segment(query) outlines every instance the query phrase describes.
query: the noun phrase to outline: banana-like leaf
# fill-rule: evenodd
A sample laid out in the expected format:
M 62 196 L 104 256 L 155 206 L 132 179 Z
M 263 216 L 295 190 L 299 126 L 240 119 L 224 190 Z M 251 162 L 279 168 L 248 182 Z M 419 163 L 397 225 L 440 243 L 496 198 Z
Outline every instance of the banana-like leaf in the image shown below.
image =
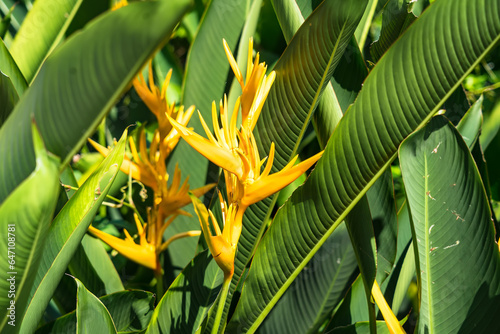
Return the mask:
M 188 7 L 189 0 L 174 1 L 137 2 L 101 16 L 89 24 L 80 32 L 72 36 L 45 61 L 36 78 L 21 99 L 0 132 L 0 203 L 34 168 L 34 159 L 29 128 L 30 117 L 33 113 L 49 151 L 61 157 L 63 164 L 67 162 L 100 122 L 103 117 L 151 54 L 169 38 L 174 27 Z
M 495 234 L 488 202 L 480 176 L 467 146 L 458 132 L 443 116 L 436 116 L 427 126 L 408 137 L 402 144 L 399 151 L 400 160 L 414 231 L 414 249 L 418 255 L 417 274 L 420 279 L 421 293 L 418 329 L 418 333 L 495 333 L 500 331 L 500 325 L 496 317 L 500 311 L 500 254 L 494 238 Z
M 396 156 L 398 146 L 407 135 L 427 122 L 440 106 L 480 60 L 500 39 L 500 23 L 496 18 L 500 13 L 500 4 L 495 0 L 472 2 L 465 0 L 441 0 L 433 3 L 380 60 L 368 76 L 356 101 L 338 125 L 314 171 L 304 185 L 295 192 L 289 200 L 278 212 L 268 232 L 261 241 L 257 250 L 239 302 L 228 328 L 253 332 L 258 326 L 315 253 Z M 436 34 L 435 25 L 441 24 L 446 17 L 445 34 Z M 434 34 L 433 39 L 423 37 Z
M 25 310 L 33 280 L 40 262 L 40 255 L 45 239 L 47 230 L 53 215 L 59 192 L 59 159 L 50 155 L 45 149 L 44 144 L 36 126 L 32 122 L 33 136 L 33 142 L 36 158 L 36 170 L 23 182 L 16 188 L 0 207 L 0 226 L 2 230 L 1 234 L 0 245 L 4 251 L 3 259 L 0 263 L 0 289 L 3 293 L 0 297 L 0 333 L 17 333 Z
M 214 261 L 210 252 L 204 251 L 196 256 L 193 260 L 176 279 L 169 288 L 156 308 L 146 332 L 147 334 L 164 333 L 193 333 L 201 324 L 207 315 L 209 309 L 216 298 L 221 285 L 222 285 L 223 276 L 222 272 Z
M 140 333 L 145 330 L 152 316 L 154 307 L 154 295 L 150 292 L 138 290 L 126 290 L 103 296 L 99 299 L 109 312 L 118 332 L 135 333 Z M 75 333 L 77 325 L 76 312 L 74 311 L 59 318 L 53 322 L 47 324 L 37 329 L 36 334 L 60 334 Z
M 10 78 L 0 71 L 0 128 L 13 109 L 15 105 L 19 99 L 17 92 L 10 79 Z
M 101 204 L 105 198 L 120 167 L 125 153 L 126 131 L 115 148 L 66 204 L 53 221 L 48 232 L 45 246 L 42 253 L 42 259 L 31 290 L 31 297 L 26 314 L 20 330 L 27 333 L 33 332 L 36 328 L 40 319 L 73 255 L 81 241 Z
M 86 288 L 79 280 L 75 278 L 77 285 L 77 297 L 76 312 L 77 326 L 76 334 L 84 334 L 107 333 L 116 334 L 117 330 L 109 312 L 101 301 L 89 291 Z
M 4 74 L 9 77 L 11 81 L 17 92 L 18 96 L 22 95 L 28 86 L 24 77 L 20 71 L 16 63 L 12 57 L 9 51 L 2 40 L 0 42 L 0 71 Z
M 352 281 L 352 277 L 356 270 L 357 264 L 354 252 L 345 226 L 341 225 L 330 237 L 313 258 L 304 271 L 300 274 L 286 293 L 266 319 L 258 333 L 316 333 L 334 309 L 343 298 Z
M 25 18 L 10 47 L 10 51 L 24 76 L 28 82 L 32 81 L 43 61 L 55 48 L 63 39 L 66 30 L 83 0 L 61 0 L 56 3 L 51 0 L 42 0 L 35 2 Z

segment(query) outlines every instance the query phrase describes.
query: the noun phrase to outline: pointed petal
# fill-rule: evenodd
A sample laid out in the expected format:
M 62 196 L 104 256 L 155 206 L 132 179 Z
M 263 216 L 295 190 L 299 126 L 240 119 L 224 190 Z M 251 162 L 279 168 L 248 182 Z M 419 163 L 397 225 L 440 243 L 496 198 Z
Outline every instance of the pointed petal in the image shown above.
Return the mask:
M 220 147 L 183 126 L 168 116 L 168 118 L 173 126 L 180 134 L 186 142 L 201 154 L 218 166 L 240 177 L 243 175 L 242 165 L 240 159 L 234 156 L 231 151 Z
M 277 192 L 292 182 L 311 167 L 322 155 L 323 151 L 314 156 L 286 170 L 281 171 L 265 177 L 261 177 L 253 183 L 246 186 L 245 189 L 245 193 L 241 201 L 242 204 L 248 206 L 257 202 Z
M 196 213 L 199 219 L 203 234 L 207 243 L 209 249 L 213 256 L 215 256 L 215 251 L 214 246 L 212 243 L 212 235 L 210 231 L 209 222 L 209 214 L 205 206 L 198 198 L 191 194 L 189 194 L 191 199 Z
M 156 255 L 154 247 L 150 245 L 146 247 L 136 244 L 132 242 L 123 240 L 110 235 L 90 226 L 89 228 L 89 232 L 104 242 L 117 251 L 122 255 L 131 260 L 137 263 L 154 270 L 156 269 Z
M 225 52 L 231 67 L 234 73 L 236 78 L 242 87 L 243 89 L 244 84 L 242 75 L 240 71 L 236 61 L 233 56 L 229 47 L 225 39 L 223 39 L 223 44 Z
M 261 177 L 267 177 L 269 174 L 272 168 L 273 162 L 274 161 L 275 147 L 274 142 L 272 142 L 269 154 L 267 163 L 265 168 L 261 175 Z

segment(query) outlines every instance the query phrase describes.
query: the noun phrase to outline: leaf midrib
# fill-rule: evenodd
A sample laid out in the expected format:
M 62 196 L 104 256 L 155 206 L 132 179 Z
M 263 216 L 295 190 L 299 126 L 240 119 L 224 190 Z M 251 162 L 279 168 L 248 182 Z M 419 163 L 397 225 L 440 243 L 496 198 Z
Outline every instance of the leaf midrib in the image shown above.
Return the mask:
M 431 280 L 430 261 L 430 235 L 429 233 L 425 239 L 425 249 L 424 249 L 426 261 L 426 269 L 427 289 L 427 296 L 429 323 L 429 329 L 430 333 L 434 333 L 433 327 L 432 306 Z M 424 232 L 426 235 L 429 230 L 429 204 L 430 192 L 428 182 L 429 175 L 428 174 L 428 159 L 426 154 L 424 152 L 424 195 L 424 219 L 425 221 Z
M 297 153 L 298 149 L 311 118 L 314 110 L 315 110 L 319 99 L 323 90 L 324 85 L 328 73 L 338 49 L 339 43 L 342 38 L 344 34 L 344 30 L 347 23 L 348 22 L 344 22 L 336 41 L 333 51 L 330 55 L 327 66 L 326 66 L 324 71 L 320 82 L 318 86 L 319 88 L 315 93 L 315 95 L 310 107 L 306 118 L 296 141 L 293 149 L 288 160 L 289 162 Z M 267 210 L 270 211 L 270 209 Z

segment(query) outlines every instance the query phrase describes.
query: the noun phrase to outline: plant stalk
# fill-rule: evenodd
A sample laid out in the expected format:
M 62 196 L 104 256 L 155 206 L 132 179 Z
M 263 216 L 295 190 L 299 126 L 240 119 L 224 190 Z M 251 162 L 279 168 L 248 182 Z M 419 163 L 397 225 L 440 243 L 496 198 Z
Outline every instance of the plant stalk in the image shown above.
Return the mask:
M 224 280 L 221 292 L 219 298 L 217 307 L 217 311 L 214 322 L 214 325 L 212 329 L 211 334 L 218 334 L 221 321 L 224 309 L 225 303 L 228 293 L 233 274 L 229 274 L 231 275 L 224 275 Z

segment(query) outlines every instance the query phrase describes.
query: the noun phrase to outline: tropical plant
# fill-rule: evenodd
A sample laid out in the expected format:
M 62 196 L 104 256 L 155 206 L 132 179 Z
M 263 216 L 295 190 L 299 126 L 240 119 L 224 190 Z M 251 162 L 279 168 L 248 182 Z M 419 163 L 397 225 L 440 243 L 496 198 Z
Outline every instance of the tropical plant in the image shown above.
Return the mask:
M 432 333 L 494 333 L 500 331 L 500 266 L 499 229 L 500 173 L 494 167 L 500 156 L 499 54 L 494 51 L 500 39 L 500 0 L 323 0 L 197 0 L 123 1 L 108 3 L 92 0 L 26 0 L 16 5 L 9 0 L 1 0 L 0 37 L 0 246 L 4 255 L 0 263 L 0 333 L 14 333 L 345 333 L 407 332 Z

